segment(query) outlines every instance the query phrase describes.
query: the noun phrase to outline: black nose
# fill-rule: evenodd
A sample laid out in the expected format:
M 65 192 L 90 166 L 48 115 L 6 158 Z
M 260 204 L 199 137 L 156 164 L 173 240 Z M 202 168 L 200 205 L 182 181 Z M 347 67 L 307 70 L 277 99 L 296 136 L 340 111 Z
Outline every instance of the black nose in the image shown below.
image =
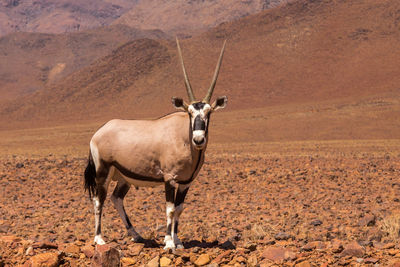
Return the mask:
M 196 145 L 200 145 L 204 143 L 204 138 L 199 139 L 197 138 L 195 139 L 193 139 L 193 140 Z

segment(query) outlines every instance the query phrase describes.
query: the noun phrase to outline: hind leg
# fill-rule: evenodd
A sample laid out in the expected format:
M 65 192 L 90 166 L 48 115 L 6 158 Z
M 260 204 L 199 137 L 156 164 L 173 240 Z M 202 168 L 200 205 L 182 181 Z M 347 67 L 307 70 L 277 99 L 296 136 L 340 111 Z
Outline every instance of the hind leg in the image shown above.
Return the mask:
M 111 197 L 111 199 L 113 203 L 115 208 L 118 212 L 127 230 L 129 235 L 132 236 L 132 241 L 137 242 L 143 242 L 144 240 L 135 230 L 132 225 L 127 214 L 126 213 L 123 202 L 124 198 L 128 192 L 130 188 L 130 184 L 129 184 L 122 180 L 118 180 L 117 184 L 115 188 Z
M 103 205 L 106 198 L 107 193 L 107 189 L 103 186 L 97 186 L 97 194 L 93 199 L 94 204 L 95 220 L 95 235 L 94 242 L 101 245 L 105 244 L 105 242 L 102 237 L 101 230 L 101 221 Z
M 101 230 L 101 226 L 102 212 L 105 200 L 107 196 L 107 192 L 109 184 L 111 179 L 108 174 L 109 174 L 109 168 L 102 167 L 98 169 L 96 177 L 96 193 L 93 199 L 94 206 L 95 220 L 95 235 L 94 242 L 101 245 L 106 243 L 105 242 L 102 237 Z

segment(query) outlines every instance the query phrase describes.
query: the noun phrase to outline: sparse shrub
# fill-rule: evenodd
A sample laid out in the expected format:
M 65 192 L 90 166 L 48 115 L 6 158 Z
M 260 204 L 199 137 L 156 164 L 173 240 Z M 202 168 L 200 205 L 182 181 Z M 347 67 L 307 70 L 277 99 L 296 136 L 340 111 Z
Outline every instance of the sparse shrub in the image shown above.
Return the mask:
M 384 218 L 380 224 L 381 230 L 385 233 L 387 234 L 388 238 L 394 241 L 397 240 L 400 236 L 400 213 L 395 213 L 389 216 Z
M 258 224 L 255 224 L 251 225 L 251 228 L 245 230 L 243 234 L 243 238 L 246 239 L 250 240 L 254 242 L 265 238 L 265 236 L 269 235 L 274 232 L 272 228 L 264 225 Z

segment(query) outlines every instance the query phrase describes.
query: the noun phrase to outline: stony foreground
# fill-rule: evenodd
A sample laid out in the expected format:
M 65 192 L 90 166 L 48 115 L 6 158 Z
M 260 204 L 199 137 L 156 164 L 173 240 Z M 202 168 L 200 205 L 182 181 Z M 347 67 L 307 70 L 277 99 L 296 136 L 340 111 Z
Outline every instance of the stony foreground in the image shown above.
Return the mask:
M 184 212 L 180 221 L 180 236 L 186 247 L 173 254 L 162 250 L 165 230 L 164 187 L 131 189 L 125 201 L 127 211 L 136 230 L 149 240 L 144 244 L 136 244 L 131 242 L 112 203 L 107 199 L 103 223 L 103 233 L 109 244 L 95 248 L 92 243 L 93 237 L 94 219 L 91 202 L 83 191 L 83 172 L 86 162 L 84 158 L 66 158 L 51 156 L 33 159 L 15 156 L 2 159 L 0 165 L 0 266 L 82 266 L 104 262 L 125 266 L 167 266 L 171 265 L 200 266 L 336 266 L 340 265 L 363 266 L 400 266 L 400 154 L 375 155 L 371 153 L 342 153 L 335 151 L 324 155 L 292 156 L 260 154 L 224 153 L 209 153 L 205 165 L 189 191 Z

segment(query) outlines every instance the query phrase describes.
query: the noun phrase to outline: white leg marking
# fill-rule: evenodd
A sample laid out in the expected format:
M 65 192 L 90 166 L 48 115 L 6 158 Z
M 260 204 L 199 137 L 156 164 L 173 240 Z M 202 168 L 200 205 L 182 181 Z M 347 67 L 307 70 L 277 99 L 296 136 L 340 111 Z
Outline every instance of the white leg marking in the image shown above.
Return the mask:
M 94 239 L 94 243 L 99 245 L 103 245 L 106 244 L 101 235 L 96 235 Z
M 167 226 L 167 233 L 164 239 L 165 245 L 164 249 L 166 250 L 169 249 L 175 249 L 175 244 L 172 237 L 174 236 L 174 218 L 175 208 L 174 203 L 168 202 L 167 202 L 166 206 Z M 172 230 L 169 232 L 168 228 Z
M 95 232 L 96 234 L 94 240 L 95 244 L 103 245 L 105 242 L 102 237 L 101 234 L 101 221 L 100 215 L 101 217 L 100 208 L 100 202 L 97 196 L 93 198 L 94 203 L 95 217 Z

